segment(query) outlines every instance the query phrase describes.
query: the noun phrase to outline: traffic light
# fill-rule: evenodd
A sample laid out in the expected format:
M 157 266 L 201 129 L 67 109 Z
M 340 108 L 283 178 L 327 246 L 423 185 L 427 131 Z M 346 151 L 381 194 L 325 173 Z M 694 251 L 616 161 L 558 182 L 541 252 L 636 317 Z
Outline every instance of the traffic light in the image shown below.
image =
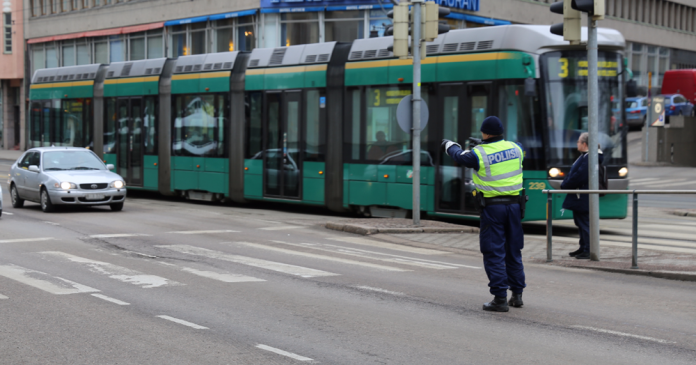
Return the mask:
M 408 42 L 409 36 L 413 27 L 411 23 L 414 19 L 409 8 L 409 3 L 404 1 L 394 6 L 393 10 L 388 12 L 387 16 L 393 19 L 393 25 L 389 27 L 385 30 L 385 35 L 394 35 L 394 43 L 391 49 L 395 56 L 402 58 L 408 57 L 410 53 L 410 48 Z M 437 3 L 430 1 L 426 1 L 421 7 L 421 38 L 426 41 L 433 41 L 440 34 L 446 33 L 450 30 L 450 26 L 444 21 L 440 21 L 440 18 L 450 14 L 449 8 L 441 8 Z M 422 43 L 421 48 L 421 59 L 426 57 L 426 48 Z
M 594 20 L 604 19 L 605 11 L 605 0 L 572 0 L 572 8 L 579 11 L 587 13 L 592 16 Z
M 408 41 L 409 33 L 409 7 L 407 2 L 402 2 L 394 6 L 393 10 L 388 12 L 387 16 L 393 19 L 393 25 L 385 30 L 385 35 L 389 35 L 393 34 L 394 37 L 393 50 L 394 55 L 398 57 L 408 57 L 409 53 Z
M 563 0 L 565 1 L 553 3 L 550 9 L 552 13 L 562 14 L 564 18 L 564 22 L 555 24 L 551 26 L 550 33 L 563 36 L 564 40 L 568 41 L 573 45 L 580 44 L 581 38 L 581 12 L 573 7 L 574 0 Z
M 421 18 L 423 21 L 424 25 L 422 29 L 424 39 L 428 42 L 432 42 L 440 34 L 449 32 L 450 27 L 445 21 L 441 22 L 440 19 L 450 14 L 450 9 L 441 7 L 433 1 L 429 1 L 425 3 L 424 14 Z

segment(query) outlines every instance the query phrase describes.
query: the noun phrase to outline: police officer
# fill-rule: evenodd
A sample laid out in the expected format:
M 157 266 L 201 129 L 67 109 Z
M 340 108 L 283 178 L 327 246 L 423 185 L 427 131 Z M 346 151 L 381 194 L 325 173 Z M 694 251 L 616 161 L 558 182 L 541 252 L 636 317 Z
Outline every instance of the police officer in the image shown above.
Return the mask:
M 488 311 L 505 312 L 509 311 L 509 306 L 523 307 L 522 293 L 526 285 L 521 253 L 524 241 L 521 219 L 523 218 L 526 199 L 523 188 L 523 178 L 522 163 L 524 154 L 521 145 L 503 140 L 504 127 L 498 117 L 490 116 L 483 121 L 480 129 L 484 143 L 473 148 L 473 151 L 463 150 L 458 143 L 446 139 L 441 143 L 447 154 L 459 164 L 475 170 L 473 177 L 476 188 L 476 199 L 480 214 L 480 248 L 483 255 L 485 270 L 489 280 L 490 293 L 495 296 L 493 300 L 483 305 L 483 310 Z M 512 291 L 511 300 L 507 302 L 507 289 Z

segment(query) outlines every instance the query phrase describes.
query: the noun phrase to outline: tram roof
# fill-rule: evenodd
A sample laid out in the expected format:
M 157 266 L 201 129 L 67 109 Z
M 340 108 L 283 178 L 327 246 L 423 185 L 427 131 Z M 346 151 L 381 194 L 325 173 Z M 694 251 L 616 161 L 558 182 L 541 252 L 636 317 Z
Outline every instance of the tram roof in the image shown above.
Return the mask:
M 168 58 L 156 58 L 158 59 L 153 59 L 134 61 L 118 62 L 114 62 L 109 65 L 107 70 L 106 77 L 107 79 L 143 76 L 161 75 L 165 63 Z
M 439 36 L 435 41 L 426 43 L 427 55 L 484 52 L 500 50 L 515 50 L 537 54 L 557 50 L 567 49 L 571 45 L 561 37 L 551 34 L 547 25 L 508 25 L 501 26 L 454 30 Z M 394 54 L 387 49 L 393 44 L 393 36 L 355 40 L 352 45 L 348 60 L 354 61 L 393 58 Z M 598 46 L 603 47 L 622 49 L 626 46 L 624 38 L 617 30 L 606 28 L 598 28 Z M 582 40 L 587 41 L 587 27 L 582 27 Z
M 74 81 L 95 80 L 102 64 L 91 64 L 89 65 L 84 65 L 63 67 L 57 68 L 41 69 L 35 71 L 31 81 L 32 84 L 47 83 L 69 81 Z
M 180 56 L 176 61 L 174 70 L 174 74 L 215 71 L 232 70 L 234 67 L 235 62 L 240 52 L 238 51 L 231 52 L 225 52 L 205 54 L 186 56 Z
M 249 59 L 248 68 L 254 68 L 313 64 L 319 64 L 328 63 L 335 48 L 336 42 L 322 43 L 299 45 L 285 47 L 271 48 L 257 48 L 253 50 Z

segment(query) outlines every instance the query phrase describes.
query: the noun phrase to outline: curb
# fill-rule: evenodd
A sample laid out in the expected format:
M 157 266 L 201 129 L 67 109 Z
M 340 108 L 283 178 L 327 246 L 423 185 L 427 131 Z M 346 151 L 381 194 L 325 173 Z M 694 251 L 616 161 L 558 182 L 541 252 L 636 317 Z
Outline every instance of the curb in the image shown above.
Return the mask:
M 575 268 L 587 269 L 601 271 L 624 274 L 628 275 L 649 276 L 657 278 L 667 279 L 672 280 L 687 281 L 696 282 L 696 272 L 661 271 L 653 271 L 637 269 L 628 269 L 610 268 L 586 266 L 574 265 L 559 265 L 559 266 Z
M 479 228 L 475 227 L 469 227 L 465 226 L 461 227 L 406 227 L 402 228 L 390 227 L 384 227 L 380 228 L 372 226 L 355 224 L 347 224 L 336 222 L 326 222 L 325 228 L 333 230 L 363 235 L 369 235 L 381 233 L 384 234 L 397 234 L 420 233 L 479 233 Z
M 692 217 L 696 217 L 696 212 L 681 210 L 672 210 L 674 211 L 669 211 L 669 215 L 670 214 L 678 216 Z

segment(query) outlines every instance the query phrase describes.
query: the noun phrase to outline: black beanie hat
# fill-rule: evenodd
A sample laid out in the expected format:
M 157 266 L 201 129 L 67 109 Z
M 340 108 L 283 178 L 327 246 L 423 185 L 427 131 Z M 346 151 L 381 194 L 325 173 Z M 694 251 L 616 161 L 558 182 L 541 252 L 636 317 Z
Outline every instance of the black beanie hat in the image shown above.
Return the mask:
M 494 136 L 501 135 L 503 134 L 504 130 L 502 123 L 497 116 L 490 116 L 485 118 L 481 126 L 480 131 L 487 134 Z

